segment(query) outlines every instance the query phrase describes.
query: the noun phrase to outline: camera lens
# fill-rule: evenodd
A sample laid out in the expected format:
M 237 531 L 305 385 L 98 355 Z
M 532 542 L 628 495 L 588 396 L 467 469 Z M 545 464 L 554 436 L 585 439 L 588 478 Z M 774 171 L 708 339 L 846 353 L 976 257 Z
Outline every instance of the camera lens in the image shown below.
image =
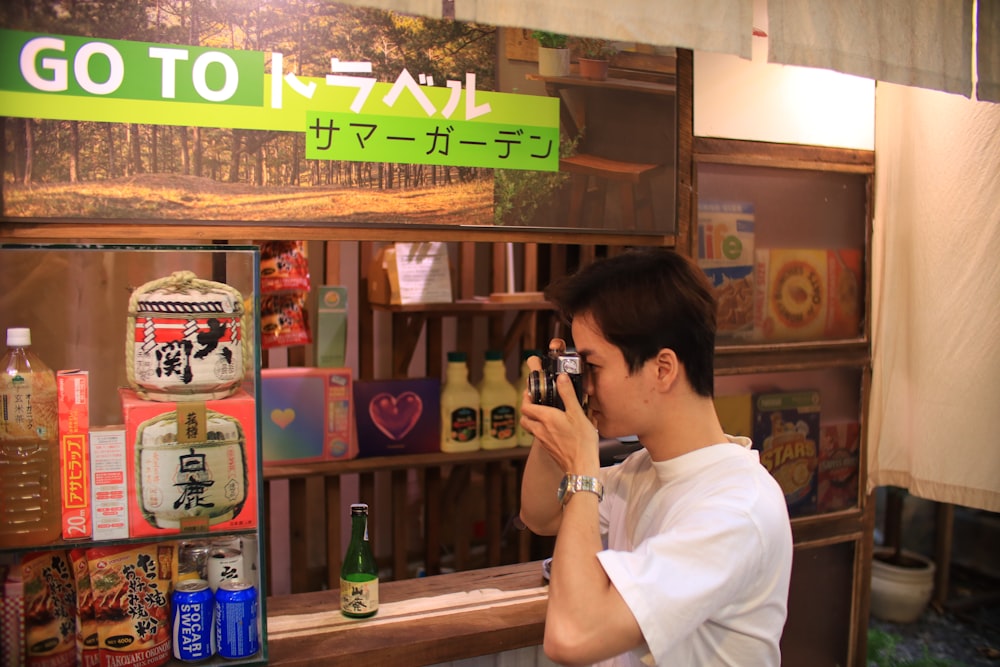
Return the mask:
M 554 405 L 554 400 L 557 396 L 556 391 L 552 377 L 539 371 L 532 371 L 528 378 L 528 388 L 529 394 L 533 403 L 550 406 Z

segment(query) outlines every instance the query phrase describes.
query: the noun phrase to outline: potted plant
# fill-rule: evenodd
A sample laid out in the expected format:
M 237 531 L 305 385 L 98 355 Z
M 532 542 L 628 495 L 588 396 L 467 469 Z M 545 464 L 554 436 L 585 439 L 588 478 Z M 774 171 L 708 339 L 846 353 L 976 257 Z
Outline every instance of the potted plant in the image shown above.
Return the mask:
M 532 37 L 539 43 L 538 56 L 538 66 L 539 74 L 543 76 L 565 76 L 569 74 L 570 66 L 570 52 L 568 46 L 568 37 L 563 34 L 537 30 L 532 32 Z
M 573 39 L 573 48 L 577 51 L 580 73 L 585 78 L 596 80 L 603 80 L 607 78 L 610 59 L 617 51 L 611 41 L 600 38 L 578 37 Z
M 905 488 L 889 486 L 886 490 L 886 499 L 885 546 L 874 548 L 871 578 L 871 615 L 883 620 L 900 623 L 909 623 L 915 621 L 928 605 L 934 591 L 935 564 L 930 558 L 902 548 L 902 521 L 903 503 L 908 494 Z

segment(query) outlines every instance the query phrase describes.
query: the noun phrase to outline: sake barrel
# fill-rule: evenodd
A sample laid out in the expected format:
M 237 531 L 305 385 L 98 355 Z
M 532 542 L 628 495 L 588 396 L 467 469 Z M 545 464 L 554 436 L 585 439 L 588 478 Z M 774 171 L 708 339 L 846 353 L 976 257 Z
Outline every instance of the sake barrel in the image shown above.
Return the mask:
M 149 282 L 135 289 L 129 302 L 126 360 L 127 379 L 131 388 L 143 399 L 161 401 L 206 400 L 225 398 L 239 389 L 252 359 L 242 297 L 238 290 L 222 283 L 198 279 L 191 271 L 179 271 L 168 277 Z
M 205 438 L 191 443 L 178 437 L 178 411 L 169 411 L 141 423 L 136 432 L 136 472 L 138 483 L 139 505 L 144 518 L 150 525 L 166 529 L 182 529 L 184 523 L 206 518 L 210 526 L 235 518 L 241 510 L 247 498 L 248 474 L 246 459 L 246 443 L 243 428 L 237 419 L 213 410 L 205 409 Z

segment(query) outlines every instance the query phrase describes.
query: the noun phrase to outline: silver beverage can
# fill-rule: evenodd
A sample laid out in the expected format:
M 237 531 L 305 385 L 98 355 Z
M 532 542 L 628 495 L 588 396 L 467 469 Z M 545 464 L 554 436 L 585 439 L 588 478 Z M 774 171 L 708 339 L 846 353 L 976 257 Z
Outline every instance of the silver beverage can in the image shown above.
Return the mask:
M 208 580 L 208 557 L 211 547 L 208 542 L 200 540 L 181 541 L 178 555 L 179 575 L 179 580 L 196 579 Z
M 234 582 L 245 580 L 245 570 L 241 550 L 229 547 L 212 548 L 208 555 L 207 563 L 208 581 L 213 591 L 217 590 L 224 581 Z

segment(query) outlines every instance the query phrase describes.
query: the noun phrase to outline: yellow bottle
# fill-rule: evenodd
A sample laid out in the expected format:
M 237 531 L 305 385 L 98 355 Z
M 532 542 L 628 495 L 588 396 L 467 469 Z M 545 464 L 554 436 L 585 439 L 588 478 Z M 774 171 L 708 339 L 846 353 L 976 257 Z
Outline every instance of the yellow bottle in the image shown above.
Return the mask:
M 40 546 L 58 540 L 60 536 L 62 511 L 56 388 L 55 375 L 30 349 L 31 341 L 30 330 L 26 328 L 9 328 L 7 332 L 7 352 L 0 360 L 0 490 L 0 542 L 6 547 Z
M 468 380 L 468 369 L 465 352 L 449 352 L 445 383 L 441 392 L 441 451 L 449 453 L 476 451 L 481 447 L 479 422 L 480 408 L 479 392 Z
M 527 364 L 528 357 L 533 356 L 541 356 L 542 352 L 532 349 L 522 351 L 522 357 L 521 374 L 517 386 L 518 395 L 517 426 L 517 442 L 518 446 L 529 447 L 533 444 L 534 437 L 520 425 L 520 402 L 524 392 L 527 388 L 528 378 L 530 371 Z
M 506 369 L 501 350 L 488 350 L 486 354 L 482 380 L 479 385 L 481 412 L 481 437 L 483 449 L 503 449 L 517 446 L 517 406 L 520 398 L 517 389 L 506 379 Z

